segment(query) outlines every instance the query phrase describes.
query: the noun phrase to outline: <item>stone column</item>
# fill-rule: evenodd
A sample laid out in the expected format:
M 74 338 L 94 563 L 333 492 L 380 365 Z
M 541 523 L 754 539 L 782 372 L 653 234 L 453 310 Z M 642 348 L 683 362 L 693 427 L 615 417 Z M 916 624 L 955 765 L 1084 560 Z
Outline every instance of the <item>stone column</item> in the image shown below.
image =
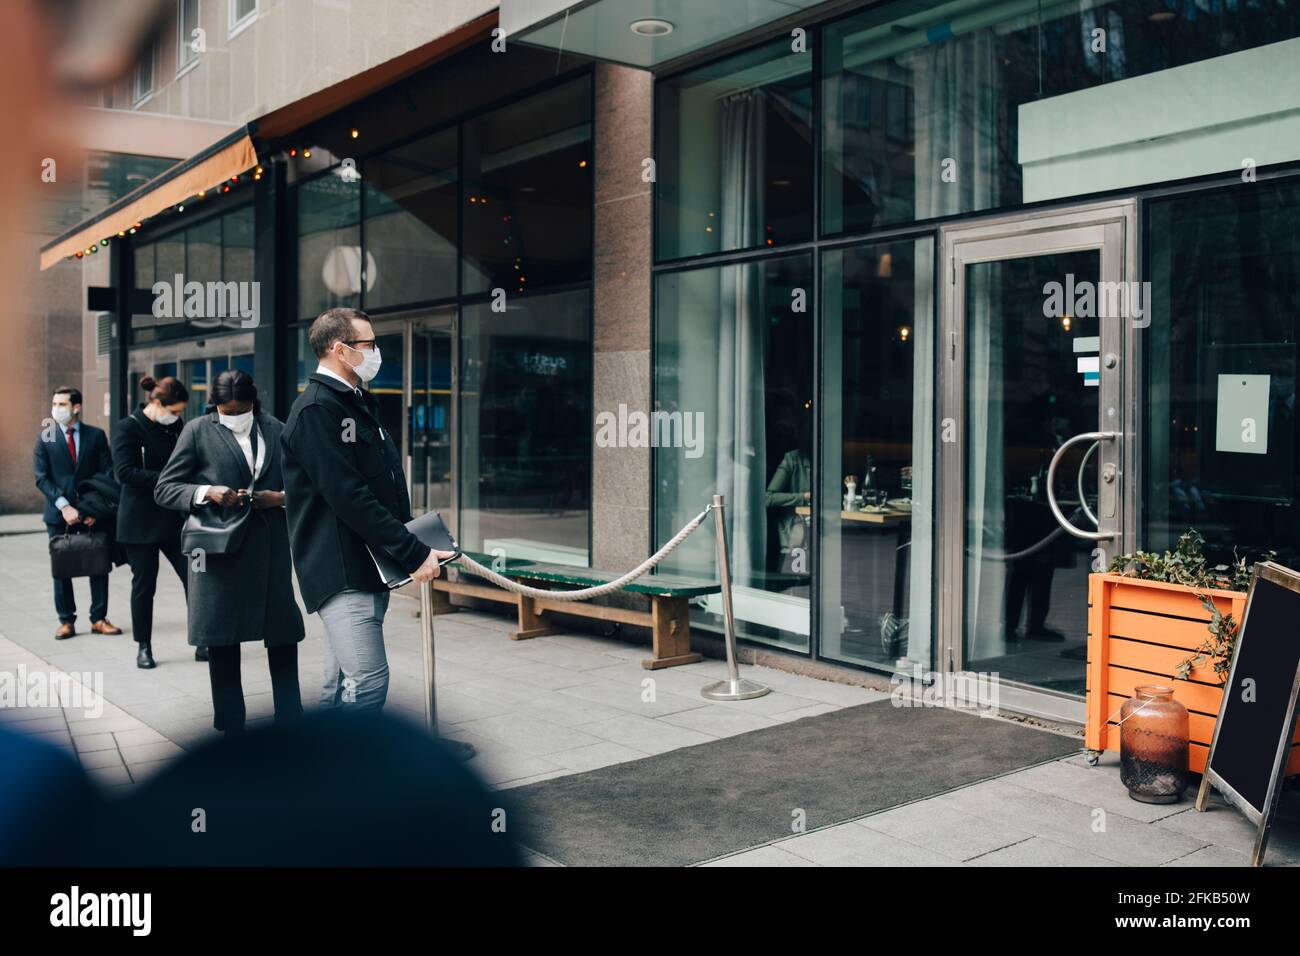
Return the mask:
M 644 161 L 652 156 L 652 74 L 628 67 L 599 64 L 595 76 L 594 303 L 594 381 L 593 436 L 595 416 L 604 411 L 618 415 L 619 405 L 649 413 L 651 390 L 651 259 L 652 221 L 651 184 L 643 180 Z M 592 566 L 608 570 L 625 570 L 645 559 L 651 546 L 650 503 L 651 449 L 597 447 L 593 441 Z

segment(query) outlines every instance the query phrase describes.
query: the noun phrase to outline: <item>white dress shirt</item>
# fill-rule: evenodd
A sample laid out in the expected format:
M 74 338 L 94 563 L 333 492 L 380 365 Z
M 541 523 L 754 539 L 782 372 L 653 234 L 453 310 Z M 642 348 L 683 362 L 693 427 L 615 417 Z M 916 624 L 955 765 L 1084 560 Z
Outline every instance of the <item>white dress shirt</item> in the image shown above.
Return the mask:
M 361 397 L 361 389 L 349 382 L 344 378 L 331 370 L 321 365 L 317 366 L 316 373 L 332 378 L 342 383 L 359 397 Z
M 253 475 L 254 482 L 260 474 L 265 464 L 266 445 L 262 431 L 258 430 L 258 444 L 256 462 L 253 458 L 251 437 L 252 429 L 246 433 L 240 434 L 232 431 L 232 434 L 243 453 L 245 461 Z M 206 496 L 212 485 L 200 485 L 196 491 L 194 502 L 195 506 L 205 504 Z M 258 428 L 255 423 L 252 428 Z M 224 424 L 218 426 L 224 428 Z

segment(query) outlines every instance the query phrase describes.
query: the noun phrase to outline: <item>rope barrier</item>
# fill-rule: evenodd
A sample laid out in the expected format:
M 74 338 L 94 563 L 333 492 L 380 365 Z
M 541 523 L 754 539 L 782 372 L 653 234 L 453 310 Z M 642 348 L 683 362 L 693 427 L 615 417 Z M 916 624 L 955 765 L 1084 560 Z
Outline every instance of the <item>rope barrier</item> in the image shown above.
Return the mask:
M 615 592 L 656 567 L 702 524 L 714 506 L 710 504 L 698 515 L 688 523 L 658 551 L 640 565 L 613 581 L 597 586 L 573 590 L 550 590 L 528 586 L 506 577 L 463 554 L 456 560 L 468 571 L 489 581 L 506 590 L 526 596 L 553 601 L 578 601 L 591 600 Z

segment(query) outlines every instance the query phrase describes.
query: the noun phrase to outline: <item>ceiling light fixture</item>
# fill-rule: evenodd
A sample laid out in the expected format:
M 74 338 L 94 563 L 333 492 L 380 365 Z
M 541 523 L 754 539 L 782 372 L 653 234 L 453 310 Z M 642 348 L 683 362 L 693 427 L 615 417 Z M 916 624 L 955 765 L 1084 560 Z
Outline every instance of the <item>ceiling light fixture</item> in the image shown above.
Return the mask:
M 673 32 L 674 24 L 666 20 L 654 18 L 637 19 L 629 24 L 630 31 L 640 36 L 650 38 L 660 38 Z

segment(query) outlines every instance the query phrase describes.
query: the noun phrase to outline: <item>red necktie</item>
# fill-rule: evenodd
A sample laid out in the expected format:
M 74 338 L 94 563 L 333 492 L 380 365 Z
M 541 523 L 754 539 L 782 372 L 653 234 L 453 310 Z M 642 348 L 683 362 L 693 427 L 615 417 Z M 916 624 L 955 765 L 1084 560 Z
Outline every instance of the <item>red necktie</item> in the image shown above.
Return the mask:
M 72 462 L 75 468 L 77 464 L 77 453 L 73 429 L 69 428 L 66 433 L 68 448 Z

